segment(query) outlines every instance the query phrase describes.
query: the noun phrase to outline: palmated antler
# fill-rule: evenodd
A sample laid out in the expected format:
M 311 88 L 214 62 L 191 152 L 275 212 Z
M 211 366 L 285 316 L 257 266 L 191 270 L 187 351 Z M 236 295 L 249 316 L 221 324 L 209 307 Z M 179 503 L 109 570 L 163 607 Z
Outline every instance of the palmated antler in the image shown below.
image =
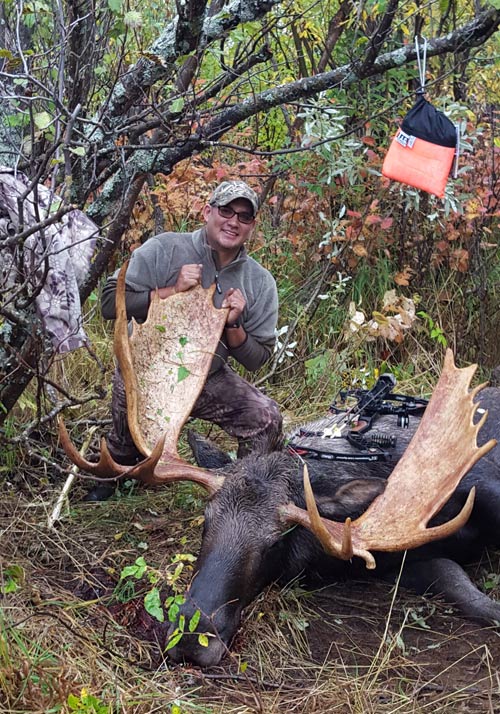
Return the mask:
M 213 304 L 214 285 L 208 289 L 197 286 L 189 291 L 175 294 L 163 300 L 156 293 L 152 298 L 146 321 L 141 325 L 132 320 L 133 328 L 129 338 L 125 301 L 125 282 L 127 263 L 120 271 L 117 283 L 114 349 L 123 376 L 127 398 L 127 413 L 128 425 L 137 448 L 145 455 L 149 455 L 159 440 L 165 436 L 164 455 L 160 459 L 168 462 L 177 456 L 177 443 L 181 429 L 188 417 L 202 389 L 227 318 L 227 309 L 216 309 Z
M 364 514 L 353 522 L 337 523 L 321 517 L 315 503 L 306 467 L 304 471 L 304 485 L 308 512 L 289 504 L 281 510 L 286 520 L 297 522 L 313 531 L 328 552 L 338 558 L 349 559 L 354 555 L 364 558 L 368 569 L 375 568 L 375 559 L 370 551 L 399 551 L 415 548 L 429 542 L 449 536 L 465 524 L 472 510 L 474 499 L 474 487 L 470 492 L 464 507 L 456 517 L 441 525 L 427 529 L 427 524 L 447 501 L 463 477 L 479 458 L 496 445 L 493 439 L 478 448 L 477 435 L 486 418 L 486 412 L 475 425 L 472 419 L 478 406 L 473 400 L 484 384 L 469 391 L 470 382 L 478 366 L 474 365 L 461 369 L 455 368 L 452 351 L 447 349 L 442 373 L 416 432 L 408 447 L 389 478 L 385 490 L 371 504 Z
M 204 385 L 216 348 L 227 318 L 228 309 L 216 309 L 213 304 L 214 285 L 209 290 L 198 286 L 188 291 L 176 294 L 166 299 L 160 299 L 157 293 L 153 296 L 146 321 L 141 325 L 132 320 L 133 328 L 129 338 L 125 299 L 125 280 L 127 264 L 120 271 L 117 283 L 114 349 L 125 384 L 128 425 L 136 446 L 147 457 L 134 467 L 120 465 L 114 462 L 103 439 L 99 461 L 96 465 L 84 459 L 73 445 L 61 419 L 59 425 L 61 444 L 69 457 L 81 469 L 101 478 L 115 478 L 124 474 L 153 485 L 178 480 L 192 480 L 202 485 L 213 493 L 221 486 L 223 479 L 187 463 L 177 454 L 177 442 L 181 431 Z

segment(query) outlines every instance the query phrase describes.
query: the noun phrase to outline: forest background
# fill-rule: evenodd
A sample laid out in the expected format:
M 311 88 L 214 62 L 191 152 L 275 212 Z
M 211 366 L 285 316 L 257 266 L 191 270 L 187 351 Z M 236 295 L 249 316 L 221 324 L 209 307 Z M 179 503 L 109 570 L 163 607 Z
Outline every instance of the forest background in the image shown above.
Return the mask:
M 276 2 L 149 3 L 147 9 L 134 2 L 10 2 L 2 5 L 0 163 L 26 173 L 33 187 L 43 183 L 58 195 L 57 207 L 41 219 L 42 232 L 76 206 L 85 211 L 100 229 L 91 269 L 79 285 L 81 302 L 93 316 L 102 280 L 135 247 L 161 230 L 189 230 L 200 224 L 200 211 L 212 187 L 225 178 L 243 178 L 261 194 L 263 206 L 251 251 L 277 278 L 281 304 L 278 349 L 271 363 L 256 380 L 273 384 L 285 409 L 297 406 L 294 398 L 318 400 L 317 386 L 330 396 L 348 374 L 401 369 L 406 377 L 438 368 L 445 344 L 451 345 L 459 361 L 476 361 L 487 371 L 494 367 L 498 352 L 498 95 L 498 11 L 495 0 L 482 5 L 465 2 Z M 47 277 L 45 255 L 34 268 L 22 267 L 36 223 L 24 226 L 22 213 L 3 246 L 4 288 L 0 311 L 1 421 L 7 420 L 15 404 L 30 415 L 30 430 L 45 416 L 74 403 L 88 402 L 94 408 L 102 378 L 80 366 L 62 385 L 50 370 L 62 364 L 56 349 L 41 338 L 34 301 Z M 444 201 L 381 177 L 381 163 L 400 120 L 413 103 L 419 81 L 414 37 L 427 38 L 427 96 L 462 129 L 458 176 L 448 182 Z M 17 402 L 35 375 L 37 387 Z
M 112 370 L 111 329 L 99 316 L 99 291 L 104 279 L 141 243 L 162 230 L 190 230 L 200 224 L 201 209 L 212 188 L 223 179 L 240 178 L 252 184 L 263 200 L 251 253 L 276 276 L 281 301 L 277 349 L 270 363 L 252 378 L 276 398 L 290 420 L 321 414 L 341 386 L 371 386 L 379 373 L 390 369 L 409 392 L 428 395 L 439 371 L 445 346 L 453 348 L 458 364 L 477 362 L 483 379 L 498 365 L 500 293 L 499 228 L 499 1 L 315 0 L 196 0 L 141 3 L 131 0 L 5 0 L 0 9 L 0 164 L 24 173 L 35 196 L 42 185 L 58 197 L 52 211 L 28 223 L 22 200 L 1 244 L 0 357 L 0 416 L 3 463 L 0 472 L 13 485 L 26 476 L 44 483 L 63 478 L 68 471 L 57 445 L 55 418 L 63 410 L 77 442 L 91 425 L 105 427 L 109 421 L 109 389 Z M 30 264 L 29 245 L 33 235 L 43 246 L 46 232 L 76 207 L 98 226 L 96 249 L 88 273 L 78 286 L 90 347 L 61 355 L 41 329 L 35 301 L 49 274 L 49 252 Z M 426 86 L 428 99 L 460 126 L 461 138 L 457 177 L 448 181 L 444 200 L 383 178 L 381 164 L 399 123 L 413 103 L 419 83 L 414 36 L 427 40 Z

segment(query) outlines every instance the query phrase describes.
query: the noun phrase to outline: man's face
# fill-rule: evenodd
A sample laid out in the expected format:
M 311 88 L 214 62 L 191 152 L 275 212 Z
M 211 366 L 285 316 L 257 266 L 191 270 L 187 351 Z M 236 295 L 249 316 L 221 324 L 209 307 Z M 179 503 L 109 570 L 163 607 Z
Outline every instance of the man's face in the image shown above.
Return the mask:
M 229 218 L 225 218 L 219 214 L 218 207 L 214 206 L 206 205 L 203 214 L 206 224 L 207 240 L 212 249 L 223 255 L 233 254 L 235 256 L 241 247 L 250 237 L 255 224 L 255 220 L 248 224 L 240 222 L 236 214 Z M 227 206 L 237 212 L 253 213 L 252 205 L 248 200 L 239 198 L 230 202 Z

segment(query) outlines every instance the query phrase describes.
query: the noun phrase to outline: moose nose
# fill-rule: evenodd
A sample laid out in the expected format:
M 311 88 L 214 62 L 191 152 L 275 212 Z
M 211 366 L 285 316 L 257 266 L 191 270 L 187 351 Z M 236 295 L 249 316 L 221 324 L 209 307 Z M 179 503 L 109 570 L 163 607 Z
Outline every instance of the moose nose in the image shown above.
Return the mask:
M 200 644 L 197 633 L 192 633 L 186 632 L 182 637 L 178 644 L 168 650 L 167 654 L 176 663 L 188 662 L 203 667 L 209 667 L 216 666 L 222 659 L 227 650 L 223 642 L 215 637 L 208 638 L 208 644 Z
M 177 621 L 170 626 L 167 638 L 167 645 L 174 638 L 178 639 L 173 647 L 167 649 L 168 656 L 177 663 L 185 661 L 205 667 L 213 666 L 219 663 L 228 650 L 228 645 L 236 630 L 239 622 L 240 610 L 225 606 L 220 606 L 212 616 L 204 613 L 188 594 L 186 601 L 181 607 Z

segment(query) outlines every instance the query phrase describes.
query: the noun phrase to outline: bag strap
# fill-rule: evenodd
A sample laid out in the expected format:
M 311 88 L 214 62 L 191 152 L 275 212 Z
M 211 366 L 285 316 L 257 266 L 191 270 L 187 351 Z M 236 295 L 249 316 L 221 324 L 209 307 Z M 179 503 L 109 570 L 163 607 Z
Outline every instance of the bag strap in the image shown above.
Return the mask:
M 415 36 L 415 46 L 417 63 L 419 75 L 420 82 L 420 86 L 417 90 L 417 95 L 423 95 L 425 92 L 426 71 L 427 49 L 427 38 L 422 37 L 423 42 L 423 46 L 421 49 L 419 45 L 419 40 L 418 36 Z

